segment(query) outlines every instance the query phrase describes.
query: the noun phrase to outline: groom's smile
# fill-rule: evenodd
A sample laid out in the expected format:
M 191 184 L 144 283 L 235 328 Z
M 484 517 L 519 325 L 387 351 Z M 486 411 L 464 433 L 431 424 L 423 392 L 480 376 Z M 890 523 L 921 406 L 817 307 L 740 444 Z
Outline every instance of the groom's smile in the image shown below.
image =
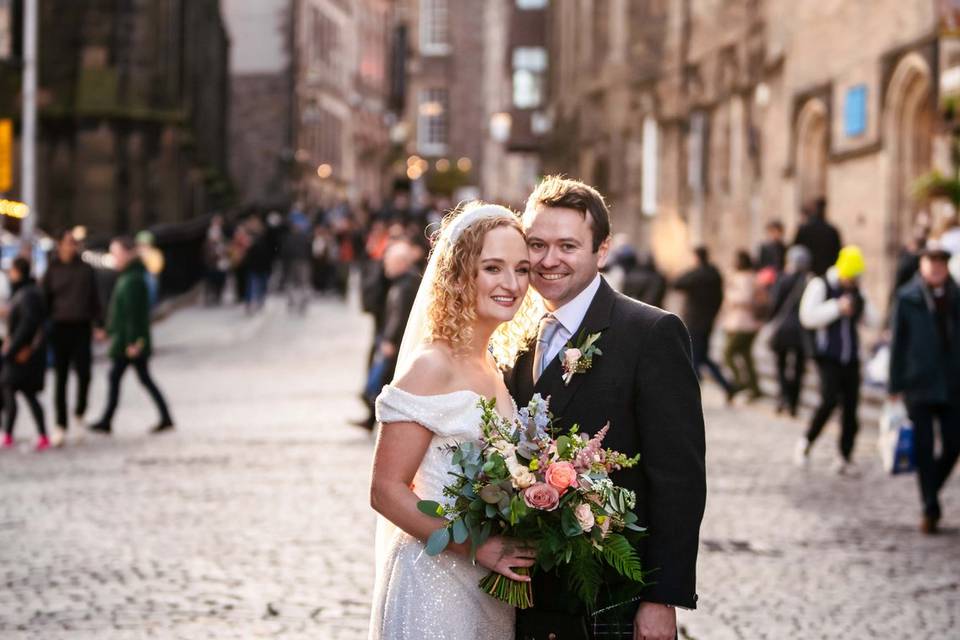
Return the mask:
M 545 300 L 548 308 L 554 311 L 574 298 L 593 281 L 606 258 L 608 241 L 600 242 L 598 249 L 594 250 L 593 231 L 590 218 L 584 213 L 570 208 L 540 206 L 536 210 L 526 212 L 524 219 L 530 256 L 533 266 L 531 283 Z

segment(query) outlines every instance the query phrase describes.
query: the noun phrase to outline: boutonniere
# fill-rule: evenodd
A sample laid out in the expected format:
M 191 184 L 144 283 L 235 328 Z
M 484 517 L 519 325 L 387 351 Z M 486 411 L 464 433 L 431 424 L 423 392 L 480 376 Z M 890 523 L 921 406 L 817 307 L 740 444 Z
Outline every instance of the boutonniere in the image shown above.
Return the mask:
M 578 339 L 579 344 L 575 346 L 569 341 L 566 348 L 561 352 L 560 357 L 562 365 L 564 385 L 568 385 L 575 374 L 587 372 L 592 366 L 594 357 L 603 353 L 595 344 L 601 335 L 601 331 L 583 337 L 583 332 Z

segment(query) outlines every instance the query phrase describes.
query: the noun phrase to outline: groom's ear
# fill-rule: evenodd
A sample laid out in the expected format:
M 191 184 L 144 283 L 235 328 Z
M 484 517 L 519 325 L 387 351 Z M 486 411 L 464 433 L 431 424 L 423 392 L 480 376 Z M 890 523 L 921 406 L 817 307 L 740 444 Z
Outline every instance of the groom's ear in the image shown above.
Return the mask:
M 597 257 L 598 269 L 602 269 L 606 266 L 609 255 L 609 253 L 611 242 L 611 237 L 609 236 L 599 245 L 597 252 Z

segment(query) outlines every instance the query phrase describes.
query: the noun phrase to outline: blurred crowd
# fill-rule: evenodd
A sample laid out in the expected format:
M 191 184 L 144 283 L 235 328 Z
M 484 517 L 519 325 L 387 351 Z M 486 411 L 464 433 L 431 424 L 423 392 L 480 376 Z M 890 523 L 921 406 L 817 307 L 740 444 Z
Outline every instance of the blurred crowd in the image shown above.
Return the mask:
M 0 313 L 6 320 L 0 356 L 0 382 L 3 432 L 0 449 L 12 449 L 15 445 L 14 434 L 18 413 L 18 397 L 24 400 L 38 432 L 34 448 L 39 451 L 65 445 L 69 428 L 79 434 L 86 430 L 109 435 L 119 403 L 121 382 L 126 370 L 132 367 L 155 403 L 160 419 L 151 431 L 159 434 L 175 427 L 168 406 L 149 370 L 151 350 L 150 314 L 159 294 L 158 278 L 165 262 L 150 233 L 140 233 L 136 238 L 118 237 L 111 241 L 107 255 L 85 252 L 83 229 L 75 228 L 58 233 L 42 274 L 37 274 L 29 246 L 10 260 L 4 274 L 9 293 Z M 85 421 L 93 366 L 93 342 L 106 342 L 109 361 L 108 394 L 102 415 L 93 423 Z M 52 433 L 48 431 L 47 414 L 38 396 L 45 388 L 47 369 L 52 366 L 54 373 L 54 423 Z M 74 376 L 76 393 L 72 411 L 68 410 L 68 382 Z M 112 276 L 109 287 L 105 287 L 101 273 L 107 268 Z
M 888 299 L 871 301 L 861 282 L 869 266 L 859 247 L 844 244 L 841 232 L 828 219 L 825 199 L 809 203 L 794 237 L 788 241 L 783 224 L 775 220 L 766 224 L 764 240 L 757 247 L 737 249 L 728 268 L 716 265 L 705 246 L 693 248 L 694 267 L 672 278 L 660 270 L 652 253 L 635 249 L 622 238 L 615 238 L 604 275 L 616 290 L 643 302 L 663 308 L 671 294 L 681 298 L 680 313 L 690 331 L 693 363 L 699 376 L 704 370 L 722 389 L 729 405 L 743 395 L 748 403 L 765 397 L 756 358 L 765 358 L 775 372 L 773 399 L 776 412 L 797 418 L 804 399 L 805 376 L 812 363 L 818 374 L 818 385 L 806 394 L 813 410 L 793 453 L 797 466 L 807 466 L 812 448 L 838 408 L 841 424 L 835 470 L 840 475 L 858 476 L 853 453 L 860 422 L 858 415 L 864 381 L 865 360 L 883 360 L 872 382 L 887 389 L 892 399 L 905 403 L 917 433 L 916 461 L 924 508 L 923 531 L 934 532 L 940 517 L 937 495 L 960 454 L 960 296 L 955 282 L 960 281 L 960 222 L 955 215 L 932 225 L 922 215 L 910 242 L 902 250 Z M 446 207 L 437 205 L 412 214 L 407 197 L 399 196 L 379 215 L 372 217 L 349 251 L 360 261 L 362 308 L 374 318 L 374 333 L 362 397 L 369 411 L 357 424 L 370 430 L 374 427 L 373 400 L 392 376 L 400 341 L 429 249 L 425 229 L 438 222 Z M 903 328 L 912 316 L 904 311 L 914 299 L 922 301 L 909 329 Z M 905 382 L 902 375 L 904 362 L 916 363 Z M 933 441 L 942 441 L 940 453 L 935 457 Z M 940 438 L 934 438 L 934 422 L 939 428 Z

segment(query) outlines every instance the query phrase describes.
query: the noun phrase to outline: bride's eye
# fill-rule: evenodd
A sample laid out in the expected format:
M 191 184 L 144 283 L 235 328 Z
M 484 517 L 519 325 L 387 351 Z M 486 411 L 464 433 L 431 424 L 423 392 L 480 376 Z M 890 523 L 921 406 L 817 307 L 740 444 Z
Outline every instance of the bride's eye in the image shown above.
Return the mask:
M 484 270 L 489 273 L 499 273 L 499 267 L 491 265 L 492 266 L 486 266 Z
M 517 269 L 517 273 L 524 275 L 529 275 L 530 271 L 530 267 L 521 267 Z

